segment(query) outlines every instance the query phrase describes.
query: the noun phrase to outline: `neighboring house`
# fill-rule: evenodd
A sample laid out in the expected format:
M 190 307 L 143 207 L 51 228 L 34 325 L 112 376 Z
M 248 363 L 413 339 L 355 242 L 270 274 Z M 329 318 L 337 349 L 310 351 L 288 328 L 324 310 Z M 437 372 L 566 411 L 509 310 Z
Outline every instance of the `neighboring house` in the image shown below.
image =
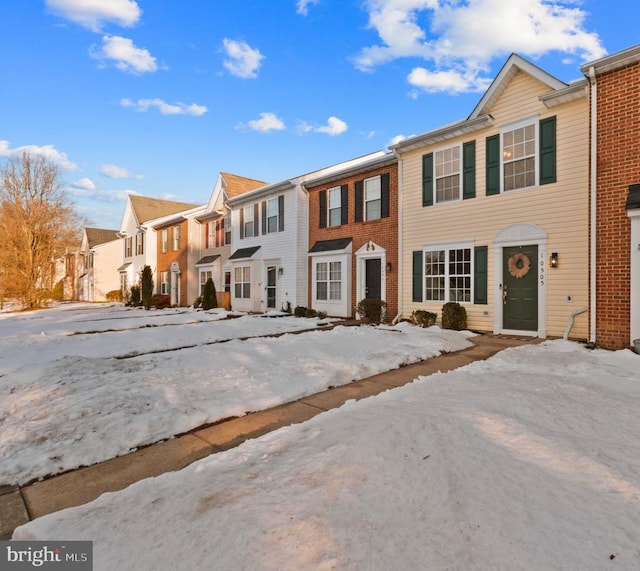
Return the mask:
M 149 265 L 152 269 L 156 283 L 158 278 L 156 274 L 157 256 L 157 241 L 154 230 L 150 223 L 163 217 L 172 215 L 197 207 L 197 205 L 158 199 L 137 195 L 129 195 L 118 235 L 121 239 L 122 255 L 122 263 L 118 269 L 120 280 L 120 288 L 126 296 L 129 292 L 131 286 L 139 284 L 141 272 L 145 265 Z
M 77 299 L 83 301 L 106 301 L 107 292 L 119 289 L 118 268 L 122 262 L 122 247 L 116 230 L 93 228 L 84 228 L 80 250 L 78 254 L 75 271 L 77 278 Z
M 419 308 L 436 312 L 440 320 L 443 304 L 452 300 L 466 307 L 469 329 L 511 334 L 562 336 L 569 327 L 571 338 L 586 339 L 588 335 L 588 245 L 589 209 L 588 178 L 589 111 L 586 79 L 567 85 L 517 55 L 511 55 L 468 119 L 404 140 L 393 147 L 399 158 L 402 272 L 399 312 L 406 317 Z
M 195 263 L 198 275 L 196 296 L 201 295 L 204 285 L 208 278 L 212 278 L 221 304 L 230 307 L 231 285 L 231 267 L 228 261 L 231 251 L 231 211 L 227 204 L 228 200 L 242 195 L 245 193 L 267 185 L 265 182 L 243 177 L 229 173 L 221 172 L 214 186 L 208 203 L 203 213 L 195 218 L 200 224 L 200 245 L 199 255 Z
M 233 309 L 238 311 L 263 312 L 274 310 L 292 310 L 299 305 L 306 306 L 308 302 L 308 206 L 307 195 L 303 187 L 305 180 L 325 175 L 371 159 L 383 152 L 379 152 L 325 168 L 320 170 L 259 188 L 230 199 L 227 203 L 231 209 L 232 237 L 233 252 L 228 260 L 231 270 L 231 301 Z
M 337 172 L 307 179 L 304 184 L 309 200 L 309 270 L 308 307 L 338 317 L 353 317 L 357 303 L 364 298 L 376 298 L 386 302 L 386 320 L 396 317 L 398 306 L 398 158 L 392 153 L 387 153 Z
M 198 272 L 195 264 L 200 248 L 200 224 L 195 219 L 204 212 L 205 206 L 199 206 L 154 220 L 147 223 L 156 233 L 157 245 L 157 252 L 156 271 L 154 276 L 155 288 L 155 293 L 169 295 L 171 305 L 178 306 L 192 305 L 199 294 L 198 287 Z
M 600 346 L 611 349 L 627 348 L 634 340 L 640 338 L 640 46 L 636 46 L 582 66 L 581 70 L 590 81 L 591 123 L 591 228 L 595 228 L 590 241 L 591 263 L 591 341 Z

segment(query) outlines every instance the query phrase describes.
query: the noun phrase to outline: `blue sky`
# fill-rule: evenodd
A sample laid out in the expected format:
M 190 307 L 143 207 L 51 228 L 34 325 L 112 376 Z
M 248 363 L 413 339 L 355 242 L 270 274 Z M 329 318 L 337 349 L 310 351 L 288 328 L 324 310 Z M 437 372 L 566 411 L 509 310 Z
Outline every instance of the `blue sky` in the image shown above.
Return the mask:
M 640 44 L 640 2 L 513 0 L 248 0 L 228 3 L 214 0 L 9 0 L 3 2 L 0 30 L 6 48 L 0 64 L 0 161 L 25 151 L 44 153 L 59 164 L 63 180 L 77 207 L 93 226 L 118 229 L 127 193 L 205 204 L 220 170 L 272 183 L 377 150 L 403 138 L 467 117 L 510 53 L 515 51 L 565 82 L 580 78 L 580 64 Z

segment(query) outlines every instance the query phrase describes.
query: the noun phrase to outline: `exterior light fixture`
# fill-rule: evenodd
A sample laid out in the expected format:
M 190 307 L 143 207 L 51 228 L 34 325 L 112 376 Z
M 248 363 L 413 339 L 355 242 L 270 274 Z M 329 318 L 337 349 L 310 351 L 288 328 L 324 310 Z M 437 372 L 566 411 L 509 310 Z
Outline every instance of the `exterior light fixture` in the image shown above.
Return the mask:
M 386 265 L 386 271 L 389 272 L 392 270 L 392 264 L 391 262 L 387 262 Z
M 550 261 L 550 267 L 553 268 L 557 268 L 559 264 L 559 255 L 556 251 L 551 254 Z

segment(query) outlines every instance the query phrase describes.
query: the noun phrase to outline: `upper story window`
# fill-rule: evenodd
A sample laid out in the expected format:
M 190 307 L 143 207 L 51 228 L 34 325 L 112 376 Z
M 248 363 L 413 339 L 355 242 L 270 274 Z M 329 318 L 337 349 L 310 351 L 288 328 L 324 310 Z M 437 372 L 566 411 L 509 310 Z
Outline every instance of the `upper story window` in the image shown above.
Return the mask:
M 381 219 L 381 185 L 380 176 L 365 179 L 364 184 L 364 203 L 365 207 L 364 216 L 365 220 Z
M 370 220 L 374 220 L 389 217 L 389 211 L 390 201 L 389 197 L 390 191 L 390 173 L 385 173 L 380 175 L 361 180 L 355 182 L 355 211 L 354 222 L 360 222 Z
M 165 228 L 165 229 L 162 230 L 161 235 L 161 249 L 163 253 L 168 251 L 169 247 L 169 230 Z
M 534 122 L 502 133 L 503 184 L 504 191 L 519 189 L 535 186 L 536 182 L 536 126 Z
M 274 198 L 267 201 L 266 213 L 267 219 L 267 228 L 266 226 L 267 233 L 278 232 L 278 199 Z
M 319 227 L 322 228 L 340 226 L 348 223 L 348 187 L 346 184 L 339 186 L 333 187 L 327 190 L 320 190 L 318 194 L 319 206 Z
M 227 213 L 224 217 L 223 223 L 224 227 L 224 244 L 227 245 L 231 244 L 231 213 Z
M 181 225 L 177 225 L 173 227 L 173 250 L 179 250 L 181 247 Z
M 136 255 L 143 255 L 144 253 L 144 233 L 139 231 L 136 235 Z
M 254 205 L 245 207 L 243 210 L 244 214 L 244 237 L 254 237 Z
M 266 200 L 261 202 L 262 222 L 262 235 L 284 231 L 284 195 L 281 195 L 275 198 Z
M 460 181 L 460 146 L 458 145 L 452 147 L 434 152 L 435 182 L 435 202 L 438 203 L 460 199 L 460 192 L 461 188 Z
M 528 188 L 556 182 L 556 117 L 552 116 L 538 121 L 531 119 L 507 126 L 498 134 L 486 138 L 486 195 L 492 195 L 513 190 Z
M 128 235 L 125 239 L 125 254 L 124 252 L 125 257 L 132 257 L 133 253 L 133 238 L 129 236 Z
M 328 190 L 328 226 L 337 226 L 341 225 L 342 215 L 341 217 L 342 196 L 341 187 L 335 187 Z
M 215 239 L 216 227 L 215 223 L 210 221 L 206 223 L 206 227 L 205 246 L 206 248 L 210 248 L 214 247 L 215 243 Z

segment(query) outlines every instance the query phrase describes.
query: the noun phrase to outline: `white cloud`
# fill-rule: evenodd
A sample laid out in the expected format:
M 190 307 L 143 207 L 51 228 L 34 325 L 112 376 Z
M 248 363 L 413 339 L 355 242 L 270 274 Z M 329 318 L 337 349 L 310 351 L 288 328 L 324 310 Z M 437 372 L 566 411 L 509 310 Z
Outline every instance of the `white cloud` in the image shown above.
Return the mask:
M 90 178 L 84 177 L 71 184 L 72 189 L 76 189 L 90 191 L 96 188 L 95 184 Z
M 313 126 L 306 122 L 301 120 L 298 120 L 297 122 L 295 131 L 299 134 L 305 134 L 313 131 Z
M 142 11 L 134 0 L 46 0 L 47 7 L 54 13 L 94 31 L 100 31 L 103 24 L 109 22 L 126 27 L 133 27 L 139 20 Z
M 369 27 L 376 30 L 381 40 L 380 44 L 363 48 L 354 59 L 355 66 L 362 71 L 370 71 L 379 65 L 402 57 L 419 57 L 431 63 L 430 68 L 412 72 L 410 83 L 428 91 L 479 91 L 486 87 L 486 79 L 483 75 L 492 59 L 516 52 L 525 56 L 536 57 L 554 51 L 581 57 L 585 61 L 600 58 L 605 52 L 598 35 L 585 29 L 586 12 L 580 9 L 578 0 L 448 0 L 367 0 L 365 7 L 369 15 Z
M 258 69 L 260 68 L 262 61 L 265 57 L 258 50 L 251 47 L 245 42 L 233 40 L 226 38 L 222 40 L 226 57 L 223 63 L 224 67 L 233 75 L 243 78 L 256 78 Z
M 306 16 L 308 13 L 308 9 L 310 5 L 317 5 L 319 2 L 319 0 L 297 0 L 296 9 L 297 13 Z
M 172 104 L 166 102 L 159 98 L 151 99 L 140 99 L 136 101 L 126 98 L 120 100 L 121 105 L 125 107 L 132 107 L 139 112 L 145 112 L 153 107 L 157 108 L 162 115 L 185 115 L 200 116 L 204 114 L 208 111 L 207 107 L 193 103 L 189 105 L 181 102 L 177 102 Z
M 407 79 L 410 84 L 423 90 L 429 93 L 442 92 L 449 92 L 456 93 L 478 91 L 483 91 L 487 89 L 491 83 L 491 79 L 478 77 L 476 73 L 462 73 L 456 70 L 436 71 L 430 71 L 422 67 L 417 67 L 412 70 L 408 76 Z
M 406 139 L 408 137 L 407 136 L 400 134 L 395 136 L 387 143 L 386 147 L 389 148 L 398 143 Z
M 316 128 L 315 131 L 320 133 L 324 133 L 333 136 L 339 135 L 347 131 L 348 127 L 347 123 L 338 118 L 334 116 L 328 117 L 327 125 Z
M 102 40 L 103 44 L 101 49 L 91 48 L 90 53 L 91 57 L 101 60 L 111 60 L 115 63 L 115 67 L 123 71 L 135 74 L 139 74 L 157 71 L 158 67 L 156 62 L 156 58 L 152 56 L 148 50 L 136 47 L 131 39 L 118 36 L 103 36 Z
M 9 141 L 5 140 L 0 140 L 0 156 L 10 158 L 20 158 L 24 152 L 34 155 L 40 155 L 45 157 L 50 161 L 54 163 L 64 170 L 73 171 L 79 170 L 77 165 L 69 161 L 66 154 L 57 150 L 51 145 L 38 146 L 34 145 L 26 145 L 14 148 L 10 148 Z
M 260 118 L 255 120 L 250 120 L 248 123 L 248 127 L 253 130 L 266 133 L 272 131 L 286 129 L 285 123 L 273 113 L 266 112 L 264 113 L 260 113 Z
M 143 175 L 137 175 L 133 174 L 126 168 L 111 164 L 103 164 L 100 169 L 100 173 L 104 176 L 109 178 L 120 179 L 130 178 L 143 179 Z
M 135 191 L 131 190 L 108 190 L 90 189 L 78 188 L 74 186 L 69 187 L 71 188 L 67 188 L 67 192 L 72 195 L 81 198 L 87 198 L 104 202 L 114 202 L 126 200 L 128 195 L 133 194 L 139 194 Z

